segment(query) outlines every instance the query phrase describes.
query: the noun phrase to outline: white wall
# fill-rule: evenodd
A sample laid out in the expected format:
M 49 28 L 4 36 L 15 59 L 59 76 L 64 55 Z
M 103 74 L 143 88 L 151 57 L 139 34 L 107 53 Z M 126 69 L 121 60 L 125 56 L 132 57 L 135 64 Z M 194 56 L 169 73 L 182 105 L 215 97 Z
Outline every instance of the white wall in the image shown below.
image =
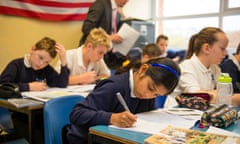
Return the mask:
M 145 19 L 150 19 L 151 17 L 151 0 L 129 0 L 127 4 L 124 6 L 123 11 L 124 9 L 124 14 L 128 17 L 137 18 L 147 20 Z

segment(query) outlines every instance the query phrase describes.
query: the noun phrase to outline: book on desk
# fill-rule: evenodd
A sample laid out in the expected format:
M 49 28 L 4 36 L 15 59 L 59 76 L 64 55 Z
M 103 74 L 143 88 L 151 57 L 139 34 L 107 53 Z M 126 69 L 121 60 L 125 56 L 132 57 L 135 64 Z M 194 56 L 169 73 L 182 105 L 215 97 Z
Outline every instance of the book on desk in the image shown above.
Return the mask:
M 12 98 L 8 99 L 8 102 L 15 106 L 15 107 L 20 108 L 32 106 L 35 106 L 43 104 L 43 102 L 31 99 L 25 98 Z
M 174 127 L 173 126 L 169 126 L 167 127 L 158 133 L 156 133 L 146 139 L 145 138 L 144 144 L 167 144 L 171 143 L 182 144 L 202 144 L 206 143 L 213 144 L 239 144 L 240 142 L 240 137 L 223 135 L 212 133 L 205 132 L 201 131 L 193 130 L 186 129 Z
M 77 85 L 69 86 L 66 88 L 48 88 L 47 90 L 43 91 L 33 91 L 23 92 L 21 93 L 23 97 L 34 99 L 39 101 L 46 102 L 51 99 L 63 96 L 74 95 L 78 95 L 86 97 L 90 91 L 92 91 L 95 86 L 95 84 L 91 84 L 89 85 Z

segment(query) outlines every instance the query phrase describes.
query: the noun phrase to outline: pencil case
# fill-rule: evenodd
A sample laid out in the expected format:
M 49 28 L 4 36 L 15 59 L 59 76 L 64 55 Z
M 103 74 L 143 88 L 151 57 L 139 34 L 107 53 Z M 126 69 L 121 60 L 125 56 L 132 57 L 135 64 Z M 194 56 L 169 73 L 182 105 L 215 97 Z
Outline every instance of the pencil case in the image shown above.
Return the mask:
M 209 94 L 207 93 L 183 93 L 175 97 L 176 100 L 179 106 L 182 107 L 194 109 L 201 110 L 207 110 L 210 106 L 210 99 L 211 99 Z
M 207 126 L 211 125 L 217 127 L 221 128 L 225 128 L 232 124 L 233 123 L 238 119 L 238 113 L 236 109 L 232 108 L 225 104 L 221 104 L 223 105 L 214 106 L 210 108 L 203 113 L 201 117 L 201 124 Z

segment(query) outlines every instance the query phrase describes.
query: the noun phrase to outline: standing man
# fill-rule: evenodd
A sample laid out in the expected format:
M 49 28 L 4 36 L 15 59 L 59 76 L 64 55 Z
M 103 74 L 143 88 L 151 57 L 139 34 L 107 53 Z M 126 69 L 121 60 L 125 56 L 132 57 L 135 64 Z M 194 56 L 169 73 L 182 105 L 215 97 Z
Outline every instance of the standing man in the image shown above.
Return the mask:
M 129 0 L 96 0 L 89 9 L 86 20 L 84 21 L 82 29 L 83 35 L 80 41 L 79 45 L 83 45 L 85 41 L 87 36 L 93 28 L 97 28 L 100 27 L 104 29 L 110 36 L 112 42 L 115 43 L 120 43 L 123 41 L 122 37 L 117 34 L 117 31 L 121 24 L 121 20 L 120 22 L 121 17 L 118 11 L 118 8 L 122 8 L 128 1 Z M 113 57 L 117 58 L 123 56 L 119 53 L 112 53 L 112 50 L 105 55 L 104 59 L 107 65 L 109 66 L 114 60 L 112 59 Z

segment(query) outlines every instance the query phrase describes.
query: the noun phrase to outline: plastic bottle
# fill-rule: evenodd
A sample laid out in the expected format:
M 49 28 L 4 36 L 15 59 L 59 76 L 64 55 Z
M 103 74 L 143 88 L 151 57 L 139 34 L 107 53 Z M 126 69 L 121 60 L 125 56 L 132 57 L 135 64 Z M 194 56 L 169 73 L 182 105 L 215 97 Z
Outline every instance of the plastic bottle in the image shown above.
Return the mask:
M 223 104 L 232 105 L 232 100 L 233 90 L 232 83 L 232 79 L 229 75 L 228 73 L 222 73 L 220 77 L 218 78 L 217 89 L 217 103 L 218 105 Z

